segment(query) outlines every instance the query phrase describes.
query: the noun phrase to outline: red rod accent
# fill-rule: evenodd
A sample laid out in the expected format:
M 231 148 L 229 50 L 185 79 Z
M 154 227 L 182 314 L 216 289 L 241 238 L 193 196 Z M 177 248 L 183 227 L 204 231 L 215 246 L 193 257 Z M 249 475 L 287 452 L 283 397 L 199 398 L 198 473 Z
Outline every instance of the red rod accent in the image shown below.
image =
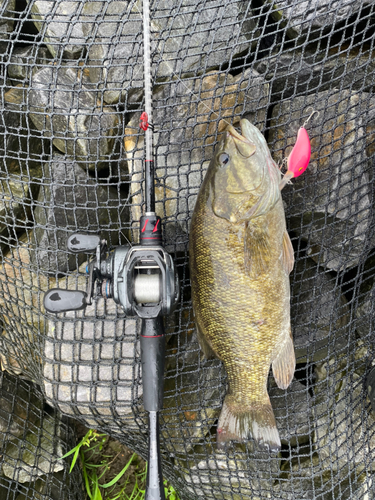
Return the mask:
M 142 228 L 141 232 L 145 232 L 149 219 L 146 219 L 143 229 Z
M 157 222 L 153 230 L 153 233 L 157 231 L 157 227 L 159 223 L 160 219 L 157 219 Z

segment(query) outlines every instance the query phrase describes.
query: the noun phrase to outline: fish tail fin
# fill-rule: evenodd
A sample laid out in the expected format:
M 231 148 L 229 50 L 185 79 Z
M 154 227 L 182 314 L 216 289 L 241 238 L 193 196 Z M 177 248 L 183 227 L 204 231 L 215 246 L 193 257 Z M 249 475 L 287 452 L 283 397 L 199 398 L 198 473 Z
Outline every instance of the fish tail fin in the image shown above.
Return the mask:
M 264 398 L 264 402 L 259 402 L 248 405 L 237 402 L 232 395 L 227 394 L 224 401 L 217 428 L 217 445 L 218 449 L 223 449 L 226 442 L 233 440 L 243 442 L 252 437 L 260 449 L 265 449 L 273 452 L 277 452 L 281 449 L 281 444 L 272 407 L 268 395 Z

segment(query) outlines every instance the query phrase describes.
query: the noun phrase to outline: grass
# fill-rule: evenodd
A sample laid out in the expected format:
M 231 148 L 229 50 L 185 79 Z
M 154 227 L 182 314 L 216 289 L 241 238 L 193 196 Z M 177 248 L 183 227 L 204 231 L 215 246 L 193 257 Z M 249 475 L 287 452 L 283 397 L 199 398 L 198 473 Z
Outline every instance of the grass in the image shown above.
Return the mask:
M 61 458 L 72 457 L 70 472 L 80 464 L 87 494 L 90 500 L 143 500 L 145 496 L 145 488 L 147 469 L 146 463 L 138 456 L 119 443 L 105 434 L 99 433 L 95 430 L 89 429 L 78 444 Z M 178 496 L 172 485 L 165 479 L 164 483 L 166 500 L 179 500 Z

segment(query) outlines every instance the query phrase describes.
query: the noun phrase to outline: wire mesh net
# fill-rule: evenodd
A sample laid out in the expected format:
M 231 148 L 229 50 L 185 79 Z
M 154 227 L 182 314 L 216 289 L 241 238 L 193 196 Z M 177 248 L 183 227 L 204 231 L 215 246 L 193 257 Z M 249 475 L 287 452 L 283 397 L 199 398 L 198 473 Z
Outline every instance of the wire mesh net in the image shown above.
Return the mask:
M 176 311 L 166 320 L 167 344 L 164 409 L 161 413 L 161 443 L 164 473 L 183 499 L 374 499 L 375 414 L 371 410 L 364 381 L 374 356 L 373 338 L 375 257 L 374 211 L 375 81 L 374 43 L 375 3 L 371 0 L 180 0 L 176 2 L 152 1 L 151 21 L 156 173 L 156 211 L 162 218 L 165 248 L 174 256 L 181 283 L 181 298 Z M 142 407 L 142 378 L 139 347 L 139 324 L 112 301 L 99 300 L 82 311 L 49 316 L 43 308 L 43 293 L 51 288 L 87 289 L 86 257 L 67 253 L 66 239 L 74 232 L 101 234 L 111 246 L 138 241 L 139 221 L 144 201 L 144 135 L 138 124 L 143 109 L 142 6 L 140 0 L 118 1 L 0 0 L 1 167 L 0 202 L 0 300 L 2 327 L 0 347 L 2 374 L 0 415 L 3 450 L 0 486 L 10 498 L 83 498 L 79 478 L 68 476 L 64 466 L 43 468 L 43 459 L 25 465 L 24 454 L 35 445 L 41 457 L 47 441 L 61 450 L 68 427 L 41 406 L 43 397 L 54 410 L 114 436 L 146 458 L 148 421 Z M 217 422 L 226 388 L 226 374 L 220 360 L 204 360 L 198 344 L 191 305 L 188 246 L 190 222 L 196 198 L 219 136 L 226 126 L 246 117 L 263 132 L 276 162 L 289 155 L 298 131 L 313 109 L 317 111 L 306 126 L 312 142 L 312 158 L 307 172 L 282 191 L 289 231 L 297 260 L 291 276 L 291 315 L 297 363 L 294 381 L 286 391 L 279 390 L 270 375 L 268 386 L 282 443 L 279 455 L 254 450 L 250 443 L 234 443 L 221 452 L 214 447 Z

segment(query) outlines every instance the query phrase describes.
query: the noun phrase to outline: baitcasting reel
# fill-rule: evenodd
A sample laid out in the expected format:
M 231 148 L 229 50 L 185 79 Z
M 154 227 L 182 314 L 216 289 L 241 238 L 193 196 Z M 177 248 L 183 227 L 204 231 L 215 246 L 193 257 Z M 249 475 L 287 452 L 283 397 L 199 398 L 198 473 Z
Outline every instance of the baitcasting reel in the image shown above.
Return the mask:
M 95 257 L 87 267 L 89 280 L 87 292 L 58 289 L 52 289 L 47 292 L 44 299 L 44 304 L 47 311 L 55 313 L 84 309 L 88 305 L 92 304 L 93 298 L 100 297 L 111 298 L 123 307 L 126 316 L 137 316 L 144 319 L 153 318 L 170 314 L 179 299 L 179 282 L 172 258 L 161 246 L 160 218 L 151 212 L 141 218 L 141 228 L 140 245 L 136 246 L 125 245 L 118 247 L 106 258 L 107 250 L 106 241 L 95 235 L 74 234 L 70 236 L 67 242 L 67 249 L 73 253 L 96 253 Z

